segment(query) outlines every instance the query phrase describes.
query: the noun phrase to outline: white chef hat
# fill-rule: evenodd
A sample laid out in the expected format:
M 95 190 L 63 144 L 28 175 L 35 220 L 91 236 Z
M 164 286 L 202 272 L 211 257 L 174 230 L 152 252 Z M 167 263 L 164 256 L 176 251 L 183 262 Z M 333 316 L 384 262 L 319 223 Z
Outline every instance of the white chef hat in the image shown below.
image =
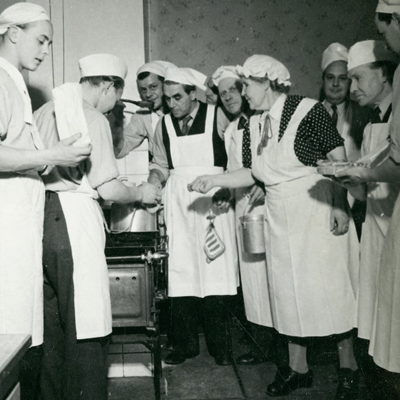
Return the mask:
M 323 72 L 324 72 L 327 67 L 332 63 L 336 61 L 343 61 L 348 62 L 348 49 L 343 45 L 339 43 L 332 43 L 327 47 L 323 53 L 322 57 L 321 68 Z
M 81 78 L 85 77 L 94 76 L 115 76 L 119 77 L 124 80 L 127 74 L 127 67 L 124 61 L 118 57 L 110 54 L 93 54 L 80 59 L 78 62 Z
M 0 15 L 0 35 L 4 34 L 11 26 L 27 24 L 28 23 L 43 20 L 50 20 L 48 15 L 44 8 L 36 4 L 31 3 L 27 2 L 19 2 L 21 3 L 16 3 L 9 7 L 4 10 Z
M 165 73 L 167 69 L 168 68 L 172 68 L 176 67 L 173 63 L 166 61 L 159 60 L 155 60 L 155 61 L 150 62 L 143 65 L 137 70 L 136 75 L 137 76 L 143 72 L 148 72 L 153 73 L 159 76 L 165 77 Z
M 400 15 L 400 0 L 379 0 L 378 3 L 376 11 L 378 13 L 386 13 L 390 14 L 395 13 L 399 13 Z
M 258 78 L 266 77 L 270 80 L 273 81 L 277 80 L 278 84 L 282 84 L 285 86 L 291 86 L 290 78 L 290 74 L 287 68 L 280 62 L 272 57 L 265 55 L 253 55 L 246 60 L 243 66 L 238 65 L 236 68 L 236 72 L 240 75 L 242 75 L 247 78 L 251 76 L 252 77 L 260 77 Z
M 348 61 L 348 72 L 352 69 L 361 65 L 372 63 L 378 61 L 389 61 L 398 62 L 397 55 L 389 49 L 384 41 L 367 40 L 365 41 L 358 42 L 351 46 L 349 50 Z
M 240 78 L 236 71 L 236 67 L 232 66 L 221 66 L 212 74 L 211 78 L 213 82 L 217 87 L 222 80 L 227 78 L 240 79 Z
M 206 90 L 205 83 L 207 76 L 200 72 L 196 70 L 189 68 L 181 68 L 175 67 L 173 68 L 167 68 L 165 76 L 165 80 L 183 84 L 195 86 L 200 89 L 204 91 Z

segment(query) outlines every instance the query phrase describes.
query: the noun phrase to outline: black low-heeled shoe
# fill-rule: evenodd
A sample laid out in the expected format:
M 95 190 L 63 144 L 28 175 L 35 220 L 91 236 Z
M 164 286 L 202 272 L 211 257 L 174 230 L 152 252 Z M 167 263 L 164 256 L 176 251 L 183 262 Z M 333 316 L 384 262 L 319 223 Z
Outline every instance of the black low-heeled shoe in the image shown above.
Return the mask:
M 359 370 L 352 371 L 351 369 L 345 368 L 341 368 L 339 371 L 338 385 L 335 400 L 354 400 L 358 398 L 358 388 L 359 384 L 360 376 Z
M 292 370 L 289 365 L 278 369 L 275 378 L 274 382 L 269 385 L 266 392 L 270 396 L 275 397 L 287 395 L 293 391 L 300 388 L 308 388 L 312 386 L 313 378 L 313 373 L 310 368 L 307 373 L 301 374 Z

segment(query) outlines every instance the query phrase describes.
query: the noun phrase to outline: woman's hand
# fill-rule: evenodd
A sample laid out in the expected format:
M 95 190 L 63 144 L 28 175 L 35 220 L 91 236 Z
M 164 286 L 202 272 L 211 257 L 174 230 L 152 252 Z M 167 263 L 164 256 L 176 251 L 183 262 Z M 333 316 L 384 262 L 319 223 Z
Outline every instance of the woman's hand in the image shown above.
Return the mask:
M 250 191 L 248 195 L 249 197 L 249 203 L 250 205 L 258 203 L 261 204 L 263 204 L 265 200 L 265 192 L 264 188 L 260 187 L 260 186 L 256 184 L 252 186 Z
M 213 175 L 204 175 L 196 178 L 195 179 L 195 180 L 188 184 L 188 190 L 191 191 L 195 191 L 204 194 L 209 192 L 214 186 Z
M 333 207 L 331 212 L 330 223 L 330 229 L 332 233 L 336 236 L 342 235 L 348 232 L 349 227 L 350 217 L 348 213 L 342 208 L 337 207 Z

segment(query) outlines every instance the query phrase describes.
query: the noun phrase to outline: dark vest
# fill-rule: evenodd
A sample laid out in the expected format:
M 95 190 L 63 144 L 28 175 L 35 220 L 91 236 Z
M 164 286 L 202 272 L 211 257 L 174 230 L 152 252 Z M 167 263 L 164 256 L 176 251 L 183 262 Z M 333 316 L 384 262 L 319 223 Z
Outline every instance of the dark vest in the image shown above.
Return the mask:
M 227 156 L 224 143 L 218 134 L 217 125 L 217 107 L 215 107 L 215 112 L 213 126 L 213 133 L 212 137 L 213 142 L 214 162 L 214 166 L 226 168 L 227 162 Z M 202 102 L 199 102 L 199 109 L 190 128 L 187 136 L 200 134 L 204 134 L 205 129 L 206 115 L 208 105 Z M 173 162 L 171 155 L 169 135 L 168 134 L 165 123 L 165 116 L 162 119 L 162 135 L 163 141 L 166 151 L 169 169 L 174 169 Z M 179 124 L 179 120 L 171 115 L 173 125 L 178 136 L 183 136 Z M 192 151 L 196 151 L 195 147 Z

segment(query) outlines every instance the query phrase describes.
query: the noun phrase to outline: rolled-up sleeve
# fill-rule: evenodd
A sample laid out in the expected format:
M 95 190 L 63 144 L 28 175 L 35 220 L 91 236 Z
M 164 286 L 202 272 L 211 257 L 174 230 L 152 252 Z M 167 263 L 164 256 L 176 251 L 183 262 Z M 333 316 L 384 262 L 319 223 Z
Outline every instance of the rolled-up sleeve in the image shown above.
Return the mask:
M 119 176 L 119 172 L 113 149 L 112 138 L 111 131 L 107 119 L 101 115 L 100 117 L 93 120 L 88 126 L 89 134 L 91 139 L 92 149 L 91 155 L 87 161 L 87 175 L 90 185 L 95 188 L 118 177 Z
M 117 156 L 117 158 L 122 158 L 126 156 L 129 152 L 136 148 L 140 146 L 144 140 L 148 135 L 146 127 L 145 120 L 146 116 L 139 114 L 133 114 L 127 126 L 123 128 L 123 146 L 120 152 Z

